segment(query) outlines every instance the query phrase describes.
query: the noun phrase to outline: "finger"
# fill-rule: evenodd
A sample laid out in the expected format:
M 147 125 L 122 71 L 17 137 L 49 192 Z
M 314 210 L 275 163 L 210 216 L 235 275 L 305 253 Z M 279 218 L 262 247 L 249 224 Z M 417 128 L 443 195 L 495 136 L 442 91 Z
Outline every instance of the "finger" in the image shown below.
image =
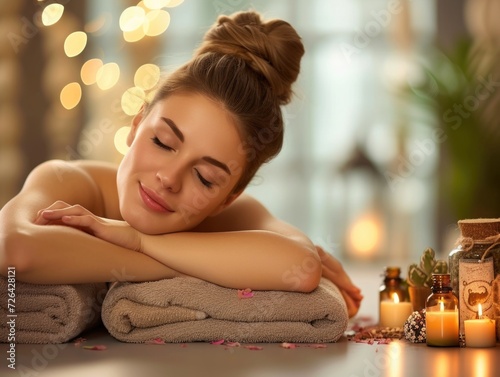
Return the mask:
M 349 318 L 351 318 L 355 316 L 359 310 L 360 304 L 352 299 L 345 291 L 341 291 L 341 293 L 346 303 Z
M 60 219 L 64 216 L 81 216 L 90 214 L 90 212 L 83 207 L 79 205 L 70 206 L 59 208 L 55 208 L 47 209 L 43 210 L 42 215 L 45 219 L 49 219 L 52 220 L 56 219 Z

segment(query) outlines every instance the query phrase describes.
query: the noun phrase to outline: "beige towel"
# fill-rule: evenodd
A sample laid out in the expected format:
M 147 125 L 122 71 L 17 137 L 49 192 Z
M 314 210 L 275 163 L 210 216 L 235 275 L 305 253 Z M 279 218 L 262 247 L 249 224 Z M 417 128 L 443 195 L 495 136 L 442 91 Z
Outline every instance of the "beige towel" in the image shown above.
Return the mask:
M 0 277 L 0 312 L 2 320 L 0 324 L 0 343 L 10 343 L 14 340 L 18 343 L 42 344 L 49 343 L 61 343 L 66 342 L 80 335 L 83 331 L 91 328 L 100 322 L 100 314 L 101 304 L 107 291 L 106 284 L 52 285 L 42 285 L 30 284 L 17 281 L 12 286 L 13 280 L 9 283 L 5 277 Z
M 305 293 L 274 291 L 255 291 L 252 298 L 239 298 L 238 290 L 225 288 L 191 277 L 181 277 L 153 282 L 139 283 L 113 283 L 104 300 L 102 310 L 102 320 L 111 335 L 120 341 L 140 343 L 159 338 L 167 342 L 215 341 L 222 339 L 235 342 L 303 342 L 312 343 L 337 341 L 345 331 L 348 323 L 347 307 L 337 287 L 327 280 L 323 278 L 318 288 L 310 293 Z

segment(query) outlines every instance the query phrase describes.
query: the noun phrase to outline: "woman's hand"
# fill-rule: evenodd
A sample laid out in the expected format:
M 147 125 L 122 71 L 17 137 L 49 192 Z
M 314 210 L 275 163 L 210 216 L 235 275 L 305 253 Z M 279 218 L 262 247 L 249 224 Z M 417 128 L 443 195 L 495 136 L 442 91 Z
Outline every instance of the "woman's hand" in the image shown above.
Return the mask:
M 360 289 L 352 283 L 352 281 L 344 270 L 340 262 L 328 253 L 320 246 L 315 246 L 322 263 L 322 275 L 334 283 L 340 290 L 346 302 L 349 316 L 351 318 L 356 315 L 360 307 L 363 296 Z
M 70 205 L 62 201 L 58 201 L 47 208 L 39 211 L 34 223 L 38 225 L 63 225 L 75 228 L 83 231 L 103 240 L 131 250 L 141 251 L 141 234 L 124 221 L 114 220 L 103 218 L 95 215 L 80 205 Z

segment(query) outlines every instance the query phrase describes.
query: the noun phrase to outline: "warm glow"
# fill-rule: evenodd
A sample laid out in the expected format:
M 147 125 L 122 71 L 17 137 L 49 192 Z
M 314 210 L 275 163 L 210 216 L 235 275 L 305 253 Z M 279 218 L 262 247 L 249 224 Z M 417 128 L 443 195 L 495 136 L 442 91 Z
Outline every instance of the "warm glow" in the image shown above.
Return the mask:
M 147 8 L 155 10 L 156 9 L 160 9 L 167 6 L 170 2 L 170 0 L 144 0 L 143 2 L 144 4 Z
M 145 32 L 144 27 L 145 26 L 141 25 L 136 29 L 131 31 L 124 31 L 123 33 L 123 37 L 126 42 L 130 42 L 130 43 L 139 41 L 140 40 L 146 36 Z
M 100 89 L 105 90 L 112 88 L 118 81 L 120 76 L 120 69 L 117 63 L 107 63 L 98 69 L 96 77 L 96 81 L 97 85 Z
M 477 352 L 479 353 L 474 354 L 474 358 L 472 358 L 473 363 L 474 377 L 485 377 L 493 375 L 493 370 L 497 368 L 494 367 L 495 363 L 493 357 L 491 353 Z
M 153 64 L 145 64 L 138 68 L 134 76 L 134 85 L 145 90 L 149 90 L 153 88 L 158 82 L 160 78 L 160 69 L 157 65 Z
M 387 366 L 388 366 L 388 377 L 400 377 L 405 375 L 405 368 L 406 364 L 403 359 L 404 355 L 402 348 L 403 348 L 400 342 L 394 342 L 390 342 L 387 346 L 389 350 L 385 353 L 389 356 L 390 361 Z
M 65 109 L 69 110 L 77 106 L 81 99 L 82 93 L 81 87 L 80 87 L 79 83 L 73 82 L 66 85 L 61 91 L 60 96 L 60 100 L 62 105 Z
M 482 306 L 480 302 L 478 305 L 478 318 L 481 319 L 482 319 Z
M 157 36 L 165 32 L 168 27 L 170 23 L 170 15 L 167 11 L 163 10 L 153 10 L 148 12 L 146 16 L 146 21 L 144 25 L 145 33 L 148 36 Z
M 399 303 L 400 301 L 398 294 L 395 292 L 393 293 L 392 294 L 392 298 L 394 303 Z
M 81 79 L 83 83 L 87 85 L 91 85 L 95 83 L 97 79 L 97 73 L 99 69 L 103 66 L 103 64 L 102 60 L 96 58 L 92 59 L 91 59 L 84 63 L 81 69 Z
M 184 0 L 171 0 L 167 3 L 166 7 L 172 7 L 172 8 L 177 6 L 183 3 Z
M 64 43 L 64 51 L 68 57 L 73 57 L 79 55 L 83 50 L 86 46 L 87 42 L 87 37 L 86 33 L 81 31 L 77 31 L 70 34 L 66 39 Z
M 117 130 L 114 137 L 114 145 L 118 152 L 124 155 L 126 154 L 129 148 L 127 144 L 127 138 L 130 131 L 130 127 L 128 126 L 124 126 Z
M 439 310 L 440 312 L 444 312 L 444 303 L 445 302 L 441 301 L 439 303 Z
M 349 232 L 349 241 L 351 248 L 355 255 L 363 257 L 369 257 L 376 253 L 381 241 L 381 228 L 378 220 L 373 215 L 364 215 L 354 222 Z
M 146 14 L 143 8 L 137 6 L 133 6 L 125 9 L 122 13 L 119 20 L 120 29 L 124 32 L 130 32 L 135 30 L 143 26 Z
M 133 116 L 137 114 L 145 101 L 145 95 L 144 90 L 138 87 L 133 87 L 126 90 L 121 99 L 121 107 L 125 114 Z
M 54 3 L 47 5 L 43 10 L 41 17 L 42 24 L 45 26 L 49 26 L 53 25 L 59 21 L 63 14 L 64 10 L 64 6 L 60 4 Z

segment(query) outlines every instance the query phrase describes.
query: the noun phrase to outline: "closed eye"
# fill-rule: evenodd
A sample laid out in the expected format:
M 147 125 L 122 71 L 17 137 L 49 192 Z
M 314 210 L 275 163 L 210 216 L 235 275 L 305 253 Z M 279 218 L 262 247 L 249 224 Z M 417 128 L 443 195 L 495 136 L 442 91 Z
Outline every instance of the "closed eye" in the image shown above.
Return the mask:
M 196 174 L 201 183 L 208 188 L 211 188 L 213 185 L 213 183 L 204 178 L 196 168 L 195 170 Z
M 171 151 L 174 149 L 164 144 L 160 141 L 158 137 L 154 136 L 156 137 L 151 138 L 154 144 L 161 148 L 166 150 Z

